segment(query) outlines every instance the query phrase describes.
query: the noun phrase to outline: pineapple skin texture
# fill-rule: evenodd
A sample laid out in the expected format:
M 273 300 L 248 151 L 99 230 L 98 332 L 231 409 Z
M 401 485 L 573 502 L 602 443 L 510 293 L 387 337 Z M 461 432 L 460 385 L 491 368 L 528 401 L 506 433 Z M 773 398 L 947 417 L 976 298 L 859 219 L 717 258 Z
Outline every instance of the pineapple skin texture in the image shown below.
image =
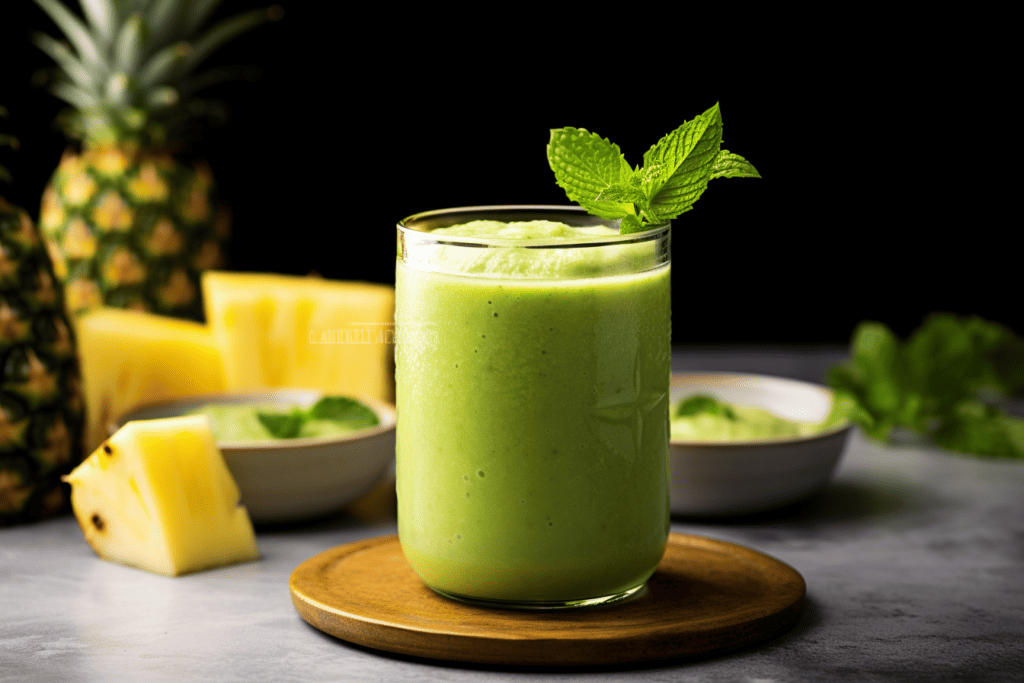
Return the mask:
M 166 152 L 143 148 L 132 142 L 88 147 L 81 154 L 67 150 L 44 192 L 39 222 L 57 278 L 64 284 L 68 312 L 75 313 L 101 305 L 153 312 L 200 321 L 203 317 L 199 278 L 201 270 L 223 267 L 231 220 L 226 208 L 218 205 L 216 185 L 208 166 L 200 164 L 190 169 Z
M 26 212 L 0 197 L 0 526 L 39 519 L 68 510 L 67 488 L 59 479 L 82 460 L 83 408 L 74 334 L 64 312 L 63 301 L 41 238 Z
M 102 307 L 82 313 L 75 322 L 82 363 L 82 376 L 86 402 L 86 445 L 88 452 L 98 448 L 107 436 L 109 422 L 136 406 L 187 396 L 218 393 L 226 389 L 223 363 L 208 327 L 195 322 L 170 318 L 162 315 Z
M 393 401 L 393 344 L 394 290 L 391 286 L 357 282 L 332 281 L 310 277 L 207 271 L 201 277 L 210 330 L 224 362 L 226 383 L 228 391 L 242 391 L 265 388 L 301 388 L 319 390 L 326 393 L 369 397 L 387 401 Z
M 215 444 L 208 422 L 203 415 L 129 422 L 64 479 L 72 485 L 72 507 L 87 542 L 100 558 L 167 576 L 176 576 L 260 558 L 248 511 L 239 504 L 239 490 Z

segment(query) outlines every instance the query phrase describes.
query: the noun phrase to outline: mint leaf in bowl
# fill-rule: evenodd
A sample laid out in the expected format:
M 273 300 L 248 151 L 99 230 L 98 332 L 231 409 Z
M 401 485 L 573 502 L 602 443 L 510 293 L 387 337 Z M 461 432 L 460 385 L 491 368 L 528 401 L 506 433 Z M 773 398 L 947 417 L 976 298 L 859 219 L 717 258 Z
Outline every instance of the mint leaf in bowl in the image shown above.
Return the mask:
M 353 429 L 360 429 L 379 425 L 379 418 L 373 410 L 357 400 L 345 397 L 335 396 L 329 396 L 320 399 L 316 404 L 311 407 L 308 414 L 310 419 L 327 420 L 345 423 Z
M 300 429 L 307 418 L 301 410 L 295 409 L 289 414 L 257 412 L 257 418 L 264 427 L 274 438 L 285 439 L 298 437 Z
M 218 442 L 243 442 L 303 438 L 328 438 L 341 436 L 380 424 L 380 419 L 373 409 L 355 399 L 339 396 L 328 396 L 321 398 L 310 408 L 240 403 L 222 405 L 208 404 L 193 409 L 188 414 L 202 414 L 207 416 Z
M 703 413 L 715 415 L 720 415 L 730 420 L 736 420 L 736 414 L 729 405 L 711 396 L 700 394 L 696 394 L 680 402 L 674 413 L 674 417 L 685 417 Z

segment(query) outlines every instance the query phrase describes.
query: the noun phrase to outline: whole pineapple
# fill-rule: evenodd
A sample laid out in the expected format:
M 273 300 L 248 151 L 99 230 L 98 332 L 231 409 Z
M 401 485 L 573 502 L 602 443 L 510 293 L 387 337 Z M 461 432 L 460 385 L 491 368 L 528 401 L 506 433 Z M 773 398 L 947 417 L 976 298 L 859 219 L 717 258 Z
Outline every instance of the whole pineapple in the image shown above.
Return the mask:
M 32 520 L 66 510 L 68 501 L 66 485 L 60 483 L 60 476 L 69 472 L 82 458 L 83 409 L 78 364 L 72 329 L 65 315 L 62 294 L 54 279 L 53 272 L 41 238 L 25 210 L 12 206 L 0 195 L 0 525 Z M 0 144 L 17 145 L 13 137 L 0 135 Z M 7 172 L 0 166 L 0 178 L 9 179 Z
M 43 195 L 40 222 L 56 275 L 64 284 L 68 310 L 74 312 L 101 305 L 144 310 L 185 318 L 202 319 L 199 272 L 223 265 L 231 218 L 219 203 L 212 174 L 206 165 L 185 165 L 174 158 L 188 123 L 206 105 L 192 97 L 196 90 L 225 76 L 226 69 L 194 75 L 194 70 L 207 55 L 232 37 L 280 14 L 279 8 L 247 12 L 225 20 L 197 38 L 196 36 L 220 0 L 96 0 L 82 3 L 85 22 L 57 0 L 34 0 L 68 37 L 69 45 L 40 34 L 34 42 L 56 61 L 58 76 L 51 91 L 73 107 L 60 118 L 70 138 L 81 140 L 81 150 L 67 150 Z

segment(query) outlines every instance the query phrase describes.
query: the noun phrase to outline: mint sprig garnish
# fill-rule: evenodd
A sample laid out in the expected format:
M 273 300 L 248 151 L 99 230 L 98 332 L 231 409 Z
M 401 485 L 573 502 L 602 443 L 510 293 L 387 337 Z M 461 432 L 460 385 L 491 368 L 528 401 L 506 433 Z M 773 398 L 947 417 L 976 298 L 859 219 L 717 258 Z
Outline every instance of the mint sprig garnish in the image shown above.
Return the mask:
M 579 203 L 589 214 L 608 219 L 620 219 L 620 234 L 634 233 L 675 218 L 689 210 L 706 188 L 708 181 L 722 177 L 761 177 L 755 168 L 741 156 L 720 148 L 722 137 L 722 120 L 717 102 L 712 108 L 663 137 L 644 154 L 644 166 L 631 167 L 618 146 L 594 133 L 571 127 L 552 129 L 547 151 L 549 164 L 555 174 L 557 184 L 565 190 L 569 199 Z

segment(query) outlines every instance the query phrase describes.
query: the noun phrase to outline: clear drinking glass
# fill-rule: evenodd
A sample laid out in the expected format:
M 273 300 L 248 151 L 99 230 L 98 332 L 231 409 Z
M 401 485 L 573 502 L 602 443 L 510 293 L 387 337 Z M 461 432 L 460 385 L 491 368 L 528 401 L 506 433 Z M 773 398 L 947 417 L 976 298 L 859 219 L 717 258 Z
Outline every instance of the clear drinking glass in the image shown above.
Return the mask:
M 577 240 L 516 240 L 432 235 L 431 230 L 476 220 L 520 221 L 551 220 L 574 226 L 618 226 L 572 207 L 501 206 L 452 209 L 418 214 L 399 222 L 396 278 L 397 493 L 399 536 L 406 557 L 425 584 L 442 595 L 473 603 L 511 608 L 553 608 L 597 604 L 623 598 L 639 590 L 657 567 L 665 549 L 669 525 L 670 231 L 668 223 L 638 234 L 589 235 Z

